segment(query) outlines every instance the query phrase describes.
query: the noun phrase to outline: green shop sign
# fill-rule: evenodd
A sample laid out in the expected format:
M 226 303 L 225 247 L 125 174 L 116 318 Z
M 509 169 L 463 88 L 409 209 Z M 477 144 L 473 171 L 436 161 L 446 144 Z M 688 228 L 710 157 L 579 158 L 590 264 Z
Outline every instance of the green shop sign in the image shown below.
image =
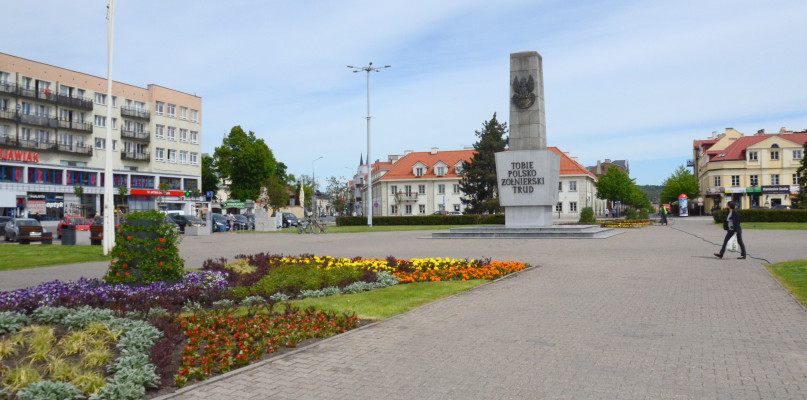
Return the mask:
M 238 208 L 240 209 L 245 208 L 245 202 L 243 201 L 235 200 L 226 201 L 224 207 L 227 208 Z

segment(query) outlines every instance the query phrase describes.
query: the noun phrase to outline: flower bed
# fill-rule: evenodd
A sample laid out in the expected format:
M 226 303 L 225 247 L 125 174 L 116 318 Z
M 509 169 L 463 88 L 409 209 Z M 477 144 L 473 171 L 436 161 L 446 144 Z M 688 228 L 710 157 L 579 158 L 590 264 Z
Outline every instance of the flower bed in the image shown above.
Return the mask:
M 651 223 L 646 221 L 632 221 L 616 220 L 611 222 L 602 223 L 600 226 L 604 228 L 639 228 L 652 225 Z

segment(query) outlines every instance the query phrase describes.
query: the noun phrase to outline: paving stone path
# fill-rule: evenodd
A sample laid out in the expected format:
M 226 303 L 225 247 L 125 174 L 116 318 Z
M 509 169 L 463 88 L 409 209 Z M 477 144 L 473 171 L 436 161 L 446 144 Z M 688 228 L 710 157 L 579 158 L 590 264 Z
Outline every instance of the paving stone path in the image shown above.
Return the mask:
M 720 261 L 712 256 L 724 232 L 705 218 L 674 219 L 671 226 L 635 229 L 605 240 L 422 240 L 423 232 L 315 235 L 229 235 L 186 239 L 181 246 L 190 261 L 216 253 L 226 256 L 263 250 L 288 254 L 311 253 L 321 255 L 386 257 L 490 257 L 501 260 L 523 260 L 538 267 L 296 351 L 181 390 L 165 399 L 602 399 L 807 399 L 807 312 L 771 277 L 758 259 L 737 260 L 735 253 Z M 806 257 L 807 231 L 743 231 L 750 255 L 775 262 Z M 213 240 L 222 243 L 211 249 Z

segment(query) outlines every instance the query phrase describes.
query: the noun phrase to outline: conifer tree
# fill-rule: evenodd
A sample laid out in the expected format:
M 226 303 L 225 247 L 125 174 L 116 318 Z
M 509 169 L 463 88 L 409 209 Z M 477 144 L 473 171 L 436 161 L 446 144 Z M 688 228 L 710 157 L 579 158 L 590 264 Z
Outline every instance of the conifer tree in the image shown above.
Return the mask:
M 463 178 L 460 182 L 460 188 L 463 194 L 462 201 L 467 203 L 466 212 L 471 214 L 494 213 L 502 210 L 499 204 L 495 160 L 495 153 L 504 151 L 508 143 L 508 132 L 507 123 L 498 123 L 495 112 L 492 119 L 484 122 L 482 131 L 475 131 L 476 136 L 480 139 L 473 146 L 476 152 L 470 162 L 464 161 L 462 167 Z

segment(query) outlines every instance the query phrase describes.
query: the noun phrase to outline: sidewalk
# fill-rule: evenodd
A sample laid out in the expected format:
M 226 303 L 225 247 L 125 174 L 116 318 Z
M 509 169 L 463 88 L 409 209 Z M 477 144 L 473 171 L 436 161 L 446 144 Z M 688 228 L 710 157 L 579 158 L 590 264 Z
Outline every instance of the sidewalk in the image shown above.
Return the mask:
M 558 399 L 807 399 L 807 312 L 772 278 L 757 259 L 713 258 L 724 232 L 708 218 L 672 219 L 669 225 L 634 229 L 605 240 L 422 239 L 424 232 L 405 232 L 311 235 L 279 234 L 225 234 L 185 239 L 180 247 L 189 267 L 208 257 L 267 252 L 297 255 L 303 253 L 351 257 L 489 257 L 499 260 L 522 260 L 541 267 L 430 304 L 404 314 L 188 388 L 163 399 L 526 399 L 535 398 Z M 774 262 L 803 258 L 807 231 L 743 231 L 749 255 Z

